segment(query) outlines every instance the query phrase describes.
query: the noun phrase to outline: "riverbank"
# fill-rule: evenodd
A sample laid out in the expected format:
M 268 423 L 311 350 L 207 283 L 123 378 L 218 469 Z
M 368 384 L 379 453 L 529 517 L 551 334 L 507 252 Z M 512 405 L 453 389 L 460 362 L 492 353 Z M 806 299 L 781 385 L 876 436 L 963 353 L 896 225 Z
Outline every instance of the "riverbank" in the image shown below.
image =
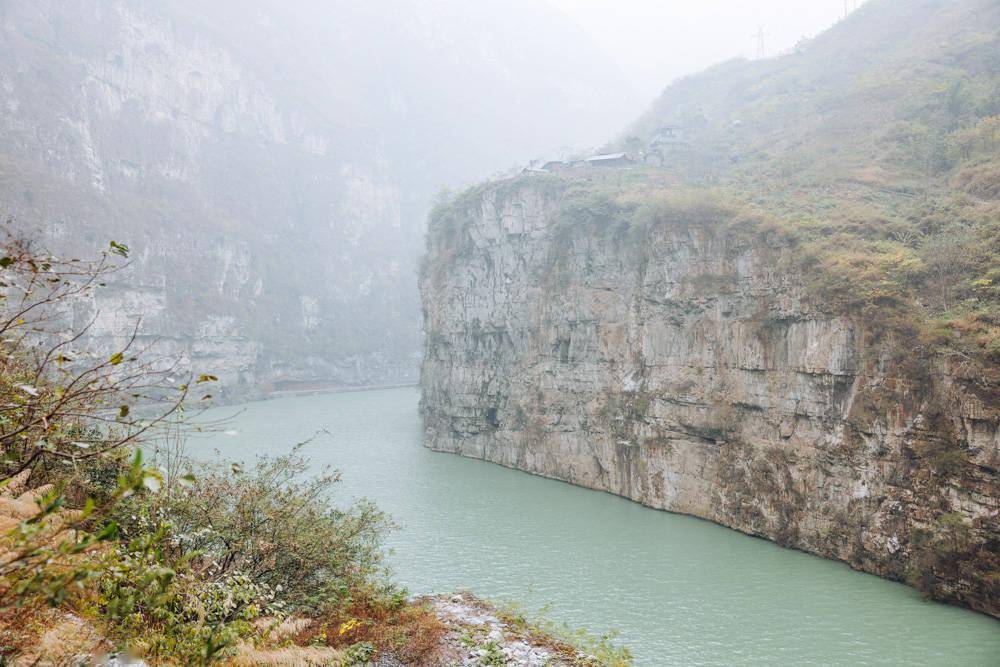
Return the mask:
M 625 666 L 631 664 L 631 653 L 626 649 L 613 647 L 605 638 L 595 639 L 576 633 L 577 644 L 553 634 L 553 630 L 540 627 L 515 610 L 498 607 L 469 593 L 462 593 L 448 596 L 432 596 L 426 599 L 431 605 L 437 617 L 449 630 L 442 638 L 442 664 L 475 667 L 482 665 L 523 665 L 527 667 L 567 667 L 589 665 Z M 586 644 L 586 650 L 579 647 L 580 642 Z
M 625 667 L 632 664 L 628 652 L 597 641 L 592 641 L 593 651 L 585 651 L 528 622 L 514 612 L 495 606 L 468 593 L 424 597 L 410 601 L 410 618 L 418 619 L 423 633 L 432 640 L 416 661 L 403 649 L 398 653 L 367 641 L 358 641 L 344 648 L 324 646 L 322 640 L 331 629 L 345 636 L 364 626 L 369 635 L 380 634 L 388 636 L 397 628 L 370 618 L 354 618 L 332 629 L 317 619 L 292 618 L 266 620 L 259 624 L 267 629 L 261 642 L 239 644 L 228 659 L 224 659 L 218 664 L 238 666 L 307 667 L 335 665 L 373 665 L 379 667 L 482 667 L 500 665 L 531 667 Z M 43 667 L 51 665 L 103 665 L 107 667 L 147 667 L 148 663 L 117 647 L 102 633 L 99 623 L 69 611 L 40 609 L 33 644 L 20 654 L 25 663 Z M 0 631 L 14 631 L 0 623 Z
M 213 644 L 216 664 L 240 666 L 280 666 L 377 665 L 381 667 L 431 667 L 492 665 L 626 667 L 632 664 L 630 652 L 582 633 L 557 635 L 553 630 L 531 622 L 515 609 L 498 607 L 468 593 L 407 598 L 402 590 L 383 593 L 359 588 L 344 605 L 316 614 L 283 613 L 245 617 L 249 623 L 240 635 Z M 95 590 L 79 599 L 48 605 L 37 602 L 0 613 L 0 663 L 9 658 L 41 667 L 63 665 L 145 666 L 155 664 L 178 664 L 172 651 L 157 647 L 158 658 L 141 659 L 155 647 L 141 631 L 129 632 L 121 622 L 93 612 L 93 600 L 106 590 L 114 574 L 106 575 Z M 51 489 L 26 487 L 27 475 L 22 474 L 0 491 L 0 530 L 13 531 L 37 513 L 37 506 Z M 54 540 L 58 540 L 74 517 L 73 511 L 57 511 Z M 109 544 L 79 558 L 107 559 L 115 553 Z M 8 548 L 0 548 L 0 562 L 6 563 L 16 554 Z
M 348 386 L 336 384 L 318 383 L 295 383 L 298 388 L 277 388 L 261 390 L 261 400 L 291 396 L 307 396 L 320 394 L 354 392 L 372 391 L 412 387 L 417 387 L 419 383 L 388 384 L 353 386 Z

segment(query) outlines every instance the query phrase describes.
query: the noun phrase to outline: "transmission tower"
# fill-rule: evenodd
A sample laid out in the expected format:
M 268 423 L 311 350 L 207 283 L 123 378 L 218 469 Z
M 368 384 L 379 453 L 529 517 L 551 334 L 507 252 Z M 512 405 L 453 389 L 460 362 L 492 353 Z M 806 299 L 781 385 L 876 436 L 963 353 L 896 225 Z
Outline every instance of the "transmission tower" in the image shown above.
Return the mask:
M 756 59 L 763 59 L 765 56 L 765 35 L 763 27 L 759 26 L 756 32 L 752 36 L 756 41 Z
M 858 8 L 859 4 L 859 0 L 844 0 L 844 19 L 852 12 Z

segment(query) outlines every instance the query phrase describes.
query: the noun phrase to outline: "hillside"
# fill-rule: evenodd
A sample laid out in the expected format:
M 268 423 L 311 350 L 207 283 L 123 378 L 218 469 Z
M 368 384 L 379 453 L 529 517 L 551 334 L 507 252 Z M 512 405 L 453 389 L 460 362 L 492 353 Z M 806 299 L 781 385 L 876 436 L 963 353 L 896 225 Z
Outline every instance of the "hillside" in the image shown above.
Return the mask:
M 680 125 L 689 149 L 710 177 L 767 181 L 779 178 L 784 184 L 811 185 L 851 182 L 921 193 L 946 185 L 956 166 L 972 157 L 963 151 L 957 157 L 948 149 L 965 147 L 971 141 L 967 131 L 983 119 L 1000 114 L 1000 90 L 997 79 L 1000 57 L 997 27 L 1000 23 L 1000 6 L 990 0 L 871 0 L 838 24 L 812 40 L 801 42 L 790 54 L 766 60 L 728 62 L 670 85 L 624 136 L 648 141 L 662 124 Z M 973 151 L 995 159 L 995 146 L 971 146 Z
M 630 198 L 636 202 L 656 193 L 663 178 L 673 185 L 719 188 L 715 195 L 729 200 L 766 231 L 779 232 L 799 245 L 815 293 L 826 307 L 861 313 L 891 329 L 920 330 L 924 345 L 945 345 L 960 354 L 996 358 L 1000 351 L 1000 275 L 995 259 L 1000 249 L 1000 53 L 1000 6 L 988 0 L 922 0 L 911 2 L 872 0 L 834 27 L 786 55 L 765 61 L 731 61 L 673 84 L 613 146 L 641 154 L 654 169 L 618 189 L 638 189 Z M 679 139 L 658 140 L 664 127 L 672 126 Z
M 652 109 L 608 147 L 624 149 L 645 163 L 626 169 L 586 167 L 483 184 L 439 205 L 432 214 L 421 284 L 426 332 L 422 382 L 426 445 L 621 495 L 652 507 L 690 514 L 916 586 L 927 594 L 998 615 L 997 536 L 1000 532 L 1000 168 L 999 6 L 994 2 L 872 0 L 836 27 L 779 59 L 723 64 L 668 87 Z
M 148 339 L 157 339 L 163 355 L 181 358 L 189 368 L 220 375 L 226 391 L 243 395 L 267 384 L 308 381 L 330 385 L 359 385 L 413 381 L 419 346 L 419 314 L 413 276 L 428 203 L 435 190 L 504 168 L 529 149 L 590 140 L 610 130 L 607 124 L 628 94 L 617 73 L 580 34 L 540 2 L 478 2 L 474 11 L 462 2 L 233 2 L 83 0 L 2 3 L 0 13 L 0 215 L 57 252 L 78 253 L 114 239 L 132 247 L 132 266 L 93 303 L 82 304 L 77 315 L 81 325 L 98 315 L 89 333 L 102 348 L 118 349 L 140 315 Z M 525 34 L 521 20 L 537 23 L 539 31 Z

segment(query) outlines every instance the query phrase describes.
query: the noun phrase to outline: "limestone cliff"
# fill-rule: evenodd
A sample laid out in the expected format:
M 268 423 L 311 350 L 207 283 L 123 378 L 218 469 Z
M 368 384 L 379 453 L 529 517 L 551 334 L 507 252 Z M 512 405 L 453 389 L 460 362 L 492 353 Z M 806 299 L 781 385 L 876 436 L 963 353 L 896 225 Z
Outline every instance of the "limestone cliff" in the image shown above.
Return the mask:
M 779 235 L 741 228 L 723 206 L 684 205 L 638 229 L 614 210 L 599 212 L 567 204 L 568 180 L 525 178 L 486 186 L 465 195 L 433 215 L 421 285 L 426 330 L 422 407 L 429 448 L 470 456 L 631 498 L 648 506 L 698 516 L 890 578 L 905 579 L 937 595 L 995 615 L 1000 614 L 997 549 L 1000 545 L 1000 405 L 972 373 L 936 360 L 921 375 L 891 353 L 864 320 L 831 310 L 806 291 L 807 278 L 795 269 L 796 246 Z
M 112 239 L 132 247 L 131 267 L 81 313 L 81 326 L 101 312 L 90 334 L 95 345 L 113 351 L 141 314 L 144 333 L 160 342 L 160 352 L 199 372 L 219 375 L 225 392 L 245 394 L 270 383 L 308 381 L 347 385 L 411 382 L 416 379 L 420 342 L 418 300 L 414 277 L 428 201 L 438 188 L 507 167 L 517 155 L 566 142 L 587 141 L 610 130 L 608 113 L 629 96 L 614 68 L 566 19 L 540 2 L 428 2 L 372 1 L 195 0 L 36 0 L 0 3 L 0 220 L 12 216 L 23 232 L 59 253 L 90 258 Z M 544 110 L 524 100 L 547 99 Z M 538 29 L 524 32 L 522 20 Z

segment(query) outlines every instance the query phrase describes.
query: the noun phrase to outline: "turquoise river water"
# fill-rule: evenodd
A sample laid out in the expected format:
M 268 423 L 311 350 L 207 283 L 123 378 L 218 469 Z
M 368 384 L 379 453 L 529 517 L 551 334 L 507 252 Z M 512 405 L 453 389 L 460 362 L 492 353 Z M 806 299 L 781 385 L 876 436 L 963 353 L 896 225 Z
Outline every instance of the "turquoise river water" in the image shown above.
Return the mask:
M 454 455 L 434 453 L 422 448 L 417 388 L 407 388 L 284 398 L 210 411 L 209 418 L 230 417 L 225 430 L 189 442 L 189 453 L 251 463 L 256 455 L 285 453 L 296 442 L 316 436 L 302 451 L 319 467 L 330 464 L 344 473 L 335 503 L 363 496 L 375 501 L 400 527 L 388 540 L 397 579 L 415 593 L 471 590 L 486 597 L 522 603 L 532 610 L 547 605 L 546 617 L 597 633 L 615 629 L 643 665 L 1000 665 L 1000 623 L 983 615 L 924 600 L 911 588 L 854 571 L 845 565 L 794 551 L 694 518 L 652 510 L 621 498 Z

